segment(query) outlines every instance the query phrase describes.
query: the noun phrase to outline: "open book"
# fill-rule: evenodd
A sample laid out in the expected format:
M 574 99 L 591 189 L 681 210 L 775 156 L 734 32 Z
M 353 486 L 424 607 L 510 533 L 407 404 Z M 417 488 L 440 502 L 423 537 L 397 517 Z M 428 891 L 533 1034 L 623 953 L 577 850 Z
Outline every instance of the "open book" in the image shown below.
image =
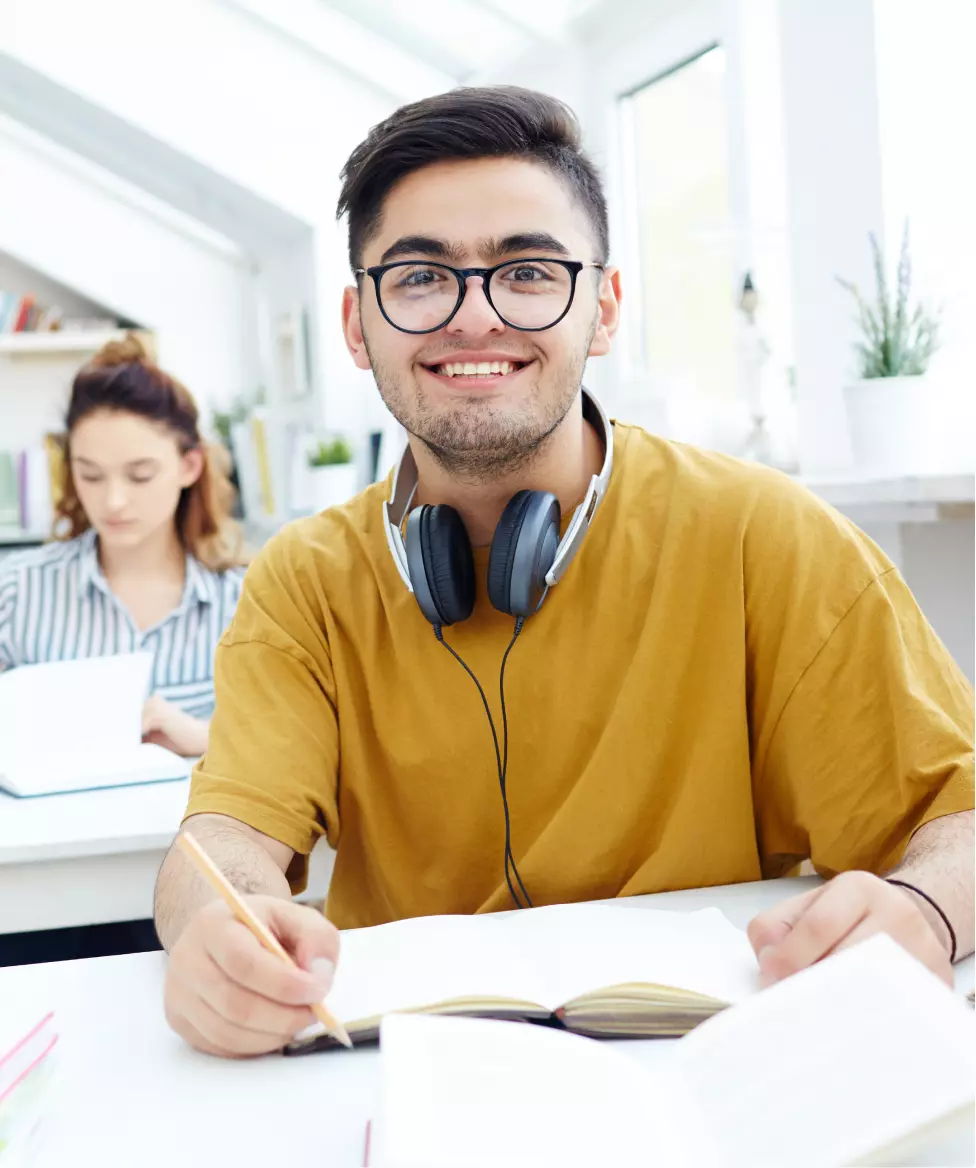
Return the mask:
M 188 777 L 192 763 L 157 745 L 142 743 L 142 710 L 150 689 L 153 655 L 143 652 L 23 666 L 0 673 L 0 787 L 16 796 L 27 797 L 178 779 Z
M 383 1015 L 406 1011 L 552 1022 L 584 1034 L 630 1036 L 681 1035 L 717 1011 L 757 990 L 758 966 L 746 936 L 714 908 L 693 912 L 662 911 L 622 905 L 571 904 L 536 908 L 505 915 L 422 917 L 342 933 L 340 962 L 328 1006 L 345 1025 L 354 1043 L 376 1039 Z M 287 1054 L 338 1045 L 327 1036 L 311 1033 L 290 1045 Z
M 681 1168 L 795 1168 L 849 1164 L 972 1164 L 976 1067 L 976 1021 L 966 1004 L 888 937 L 880 934 L 764 991 L 707 1022 L 676 1044 L 606 1044 L 551 1029 L 460 1019 L 389 1016 L 381 1026 L 381 1091 L 371 1127 L 368 1161 L 371 1168 L 532 1168 L 618 1165 Z

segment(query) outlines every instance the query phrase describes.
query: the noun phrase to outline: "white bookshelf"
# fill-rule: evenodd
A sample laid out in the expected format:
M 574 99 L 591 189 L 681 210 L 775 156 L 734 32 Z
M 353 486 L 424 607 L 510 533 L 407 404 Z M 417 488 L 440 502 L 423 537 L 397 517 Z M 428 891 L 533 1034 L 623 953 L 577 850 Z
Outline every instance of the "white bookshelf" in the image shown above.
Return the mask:
M 31 357 L 44 357 L 63 354 L 69 355 L 94 353 L 106 343 L 124 337 L 124 331 L 115 329 L 10 333 L 0 334 L 0 355 Z

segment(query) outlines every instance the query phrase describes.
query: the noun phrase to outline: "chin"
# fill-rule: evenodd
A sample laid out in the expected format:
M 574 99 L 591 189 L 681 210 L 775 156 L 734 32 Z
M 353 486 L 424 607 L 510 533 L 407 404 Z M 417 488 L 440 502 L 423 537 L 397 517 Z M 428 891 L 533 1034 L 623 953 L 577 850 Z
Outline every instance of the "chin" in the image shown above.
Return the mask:
M 136 546 L 144 540 L 145 532 L 138 523 L 131 526 L 116 528 L 105 526 L 99 527 L 97 531 L 100 540 L 104 545 L 130 548 Z

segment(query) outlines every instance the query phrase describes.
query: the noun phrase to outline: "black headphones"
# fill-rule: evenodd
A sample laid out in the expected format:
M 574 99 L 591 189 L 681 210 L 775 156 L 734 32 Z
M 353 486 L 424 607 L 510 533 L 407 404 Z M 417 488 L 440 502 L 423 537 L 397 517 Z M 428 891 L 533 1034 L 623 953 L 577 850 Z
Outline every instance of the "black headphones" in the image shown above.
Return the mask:
M 605 449 L 603 467 L 592 479 L 564 537 L 560 540 L 561 511 L 557 498 L 549 492 L 522 490 L 515 494 L 504 509 L 494 533 L 490 549 L 487 582 L 488 597 L 495 610 L 523 619 L 538 611 L 551 586 L 558 582 L 574 557 L 608 486 L 613 460 L 613 438 L 610 420 L 596 399 L 583 388 L 583 412 L 599 432 Z M 437 629 L 468 619 L 475 605 L 476 584 L 471 543 L 459 513 L 448 505 L 423 505 L 409 511 L 417 486 L 417 466 L 408 447 L 401 459 L 393 479 L 390 498 L 383 510 L 388 543 L 397 569 L 428 621 Z M 406 515 L 406 541 L 400 532 Z

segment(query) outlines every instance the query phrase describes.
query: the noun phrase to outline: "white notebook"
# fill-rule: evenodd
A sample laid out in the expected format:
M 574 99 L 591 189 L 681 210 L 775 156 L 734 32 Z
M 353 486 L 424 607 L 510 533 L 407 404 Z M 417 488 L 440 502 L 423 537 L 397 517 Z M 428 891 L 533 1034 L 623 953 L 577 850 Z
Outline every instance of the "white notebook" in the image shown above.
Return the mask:
M 576 1168 L 617 1165 L 677 1168 L 818 1168 L 854 1164 L 973 1164 L 974 1100 L 976 1096 L 976 1023 L 969 1007 L 886 935 L 878 935 L 748 999 L 709 1020 L 645 1065 L 627 1045 L 610 1046 L 566 1032 L 506 1022 L 391 1014 L 381 1022 L 381 1087 L 369 1141 L 370 1168 Z
M 24 666 L 0 673 L 0 787 L 19 798 L 187 778 L 192 763 L 159 746 L 142 743 L 142 709 L 150 690 L 153 654 L 143 652 Z

